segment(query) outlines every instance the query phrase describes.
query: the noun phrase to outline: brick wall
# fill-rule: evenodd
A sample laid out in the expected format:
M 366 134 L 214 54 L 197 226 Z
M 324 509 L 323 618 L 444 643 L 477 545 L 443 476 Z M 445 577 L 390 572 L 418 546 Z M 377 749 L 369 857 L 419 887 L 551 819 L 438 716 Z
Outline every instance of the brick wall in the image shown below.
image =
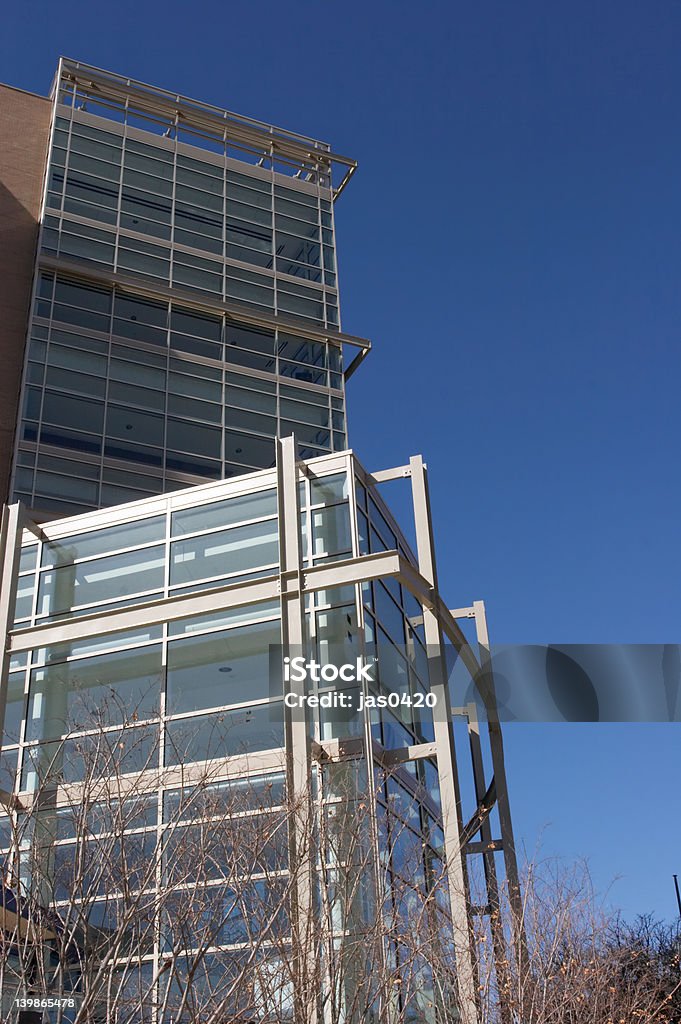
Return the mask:
M 48 99 L 0 85 L 0 500 L 6 502 L 25 345 L 42 185 L 47 149 L 51 106 Z

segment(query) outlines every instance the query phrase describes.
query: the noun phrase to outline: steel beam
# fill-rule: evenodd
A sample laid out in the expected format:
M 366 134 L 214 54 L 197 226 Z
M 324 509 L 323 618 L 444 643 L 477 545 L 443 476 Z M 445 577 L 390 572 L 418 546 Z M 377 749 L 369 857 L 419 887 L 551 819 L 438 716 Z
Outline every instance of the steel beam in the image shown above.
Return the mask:
M 6 639 L 13 623 L 18 584 L 18 576 L 21 553 L 21 543 L 25 517 L 24 506 L 20 503 L 7 506 L 3 506 L 0 524 L 0 554 L 2 575 L 0 582 L 0 637 L 2 637 L 2 662 L 0 668 L 0 724 L 4 725 L 11 654 Z M 4 731 L 0 728 L 0 750 Z
M 304 700 L 297 699 L 294 708 L 285 708 L 287 767 L 289 794 L 292 812 L 289 834 L 292 890 L 291 917 L 295 980 L 293 997 L 296 1024 L 315 1024 L 318 1016 L 318 966 L 315 944 L 314 878 L 313 823 L 310 741 Z M 283 651 L 289 656 L 302 653 L 305 641 L 303 571 L 300 537 L 301 533 L 295 437 L 276 439 L 280 577 Z M 305 696 L 304 682 L 289 681 L 284 688 L 300 698 Z
M 483 849 L 474 850 L 470 842 L 466 848 L 466 854 L 482 853 L 487 905 L 490 910 L 490 925 L 500 1007 L 500 1024 L 512 1024 L 512 1009 L 509 1003 L 510 989 L 510 977 L 508 966 L 506 943 L 502 918 L 492 830 L 489 813 L 481 815 L 479 827 L 481 843 L 476 845 Z M 469 704 L 468 709 L 468 731 L 476 798 L 479 805 L 484 805 L 487 795 L 487 789 L 480 731 L 480 725 L 475 704 Z M 498 806 L 498 786 L 494 776 L 494 795 Z
M 492 762 L 497 793 L 497 803 L 513 928 L 513 938 L 521 976 L 526 979 L 529 969 L 529 961 L 524 924 L 524 908 L 520 884 L 506 773 L 503 740 L 496 701 L 488 629 L 484 601 L 475 601 L 473 606 L 475 611 L 475 620 L 482 672 L 486 682 L 485 688 L 487 692 L 485 697 Z
M 461 802 L 448 688 L 440 626 L 437 613 L 433 609 L 437 592 L 437 580 L 426 468 L 421 457 L 411 457 L 410 463 L 419 570 L 431 590 L 431 607 L 424 606 L 424 626 L 426 646 L 429 653 L 430 691 L 435 694 L 439 714 L 434 715 L 434 729 L 441 800 L 445 851 L 457 968 L 458 997 L 462 1024 L 478 1024 L 479 1018 L 475 987 L 475 973 L 468 905 L 468 889 L 465 864 L 461 844 Z
M 415 595 L 427 600 L 428 592 L 425 583 L 405 559 L 396 552 L 381 552 L 294 571 L 285 571 L 253 581 L 246 581 L 218 586 L 212 590 L 153 600 L 129 607 L 84 615 L 11 631 L 8 645 L 11 653 L 84 639 L 234 608 L 298 595 L 345 584 L 356 584 L 369 580 L 391 577 L 399 578 Z

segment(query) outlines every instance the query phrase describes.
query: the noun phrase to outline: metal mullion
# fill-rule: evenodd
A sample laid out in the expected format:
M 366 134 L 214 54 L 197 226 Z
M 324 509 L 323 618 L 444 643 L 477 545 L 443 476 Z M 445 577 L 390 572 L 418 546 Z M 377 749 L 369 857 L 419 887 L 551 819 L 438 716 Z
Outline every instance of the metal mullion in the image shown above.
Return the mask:
M 223 479 L 226 471 L 227 455 L 226 395 L 227 384 L 226 353 L 227 331 L 226 317 L 222 311 L 220 315 L 221 323 L 221 358 L 220 362 L 221 378 L 221 462 Z M 227 196 L 227 172 L 226 165 L 227 139 L 225 133 L 225 140 L 224 155 L 222 161 L 222 186 L 223 190 L 222 213 L 222 299 L 226 302 L 227 276 L 226 268 L 227 238 L 226 228 L 228 203 Z
M 102 497 L 107 427 L 111 373 L 113 324 L 116 295 L 116 287 L 111 288 L 110 306 L 107 360 L 107 371 L 105 381 L 105 391 L 103 405 L 103 425 L 99 466 L 98 506 L 102 506 Z M 115 241 L 114 266 L 117 266 L 118 252 L 118 242 L 119 232 L 117 227 Z M 117 215 L 117 226 L 120 219 L 120 210 L 122 191 L 122 184 L 119 184 L 119 197 Z M 123 155 L 124 141 L 121 152 L 121 183 L 122 181 Z
M 227 135 L 226 128 L 223 137 L 224 149 L 222 159 L 222 186 L 223 190 L 222 201 L 222 285 L 221 294 L 224 302 L 227 298 L 227 223 L 228 211 L 227 188 L 227 168 L 226 164 L 227 150 Z M 223 363 L 226 345 L 226 330 L 223 316 L 222 341 Z M 223 428 L 223 467 L 226 457 L 226 440 Z

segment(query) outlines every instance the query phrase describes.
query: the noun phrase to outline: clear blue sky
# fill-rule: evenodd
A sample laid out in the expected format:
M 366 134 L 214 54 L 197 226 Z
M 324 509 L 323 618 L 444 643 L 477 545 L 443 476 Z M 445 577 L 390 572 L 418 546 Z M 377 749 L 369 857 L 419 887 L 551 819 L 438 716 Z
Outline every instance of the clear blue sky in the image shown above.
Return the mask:
M 681 489 L 677 460 L 681 422 L 679 387 L 681 155 L 681 6 L 676 0 L 486 3 L 322 2 L 122 2 L 102 7 L 76 0 L 66 6 L 42 2 L 11 5 L 3 14 L 0 73 L 4 82 L 45 93 L 61 53 L 331 141 L 335 149 L 358 159 L 361 168 L 337 208 L 344 329 L 373 338 L 375 350 L 350 385 L 351 442 L 370 469 L 402 464 L 411 453 L 422 451 L 430 466 L 442 588 L 453 607 L 484 597 L 495 640 L 502 642 L 679 642 Z M 629 912 L 674 913 L 671 872 L 681 870 L 678 727 L 515 726 L 506 733 L 517 832 L 531 851 L 543 830 L 543 852 L 587 857 L 600 887 L 621 874 L 611 896 Z

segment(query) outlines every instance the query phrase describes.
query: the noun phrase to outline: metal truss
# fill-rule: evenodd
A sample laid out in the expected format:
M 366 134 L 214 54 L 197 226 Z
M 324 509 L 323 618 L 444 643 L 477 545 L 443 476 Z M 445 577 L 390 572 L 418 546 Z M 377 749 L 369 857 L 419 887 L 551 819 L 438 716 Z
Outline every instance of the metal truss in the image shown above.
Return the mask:
M 187 132 L 199 139 L 219 140 L 261 161 L 269 160 L 284 164 L 309 180 L 316 180 L 320 173 L 328 177 L 334 200 L 340 195 L 357 169 L 357 161 L 331 151 L 329 144 L 171 92 L 62 56 L 51 90 L 51 98 L 59 97 L 60 92 L 82 103 L 90 102 L 113 113 L 117 119 L 130 115 L 144 118 L 165 130 L 166 136 L 172 137 L 178 132 Z M 340 180 L 332 187 L 331 179 L 334 171 Z

